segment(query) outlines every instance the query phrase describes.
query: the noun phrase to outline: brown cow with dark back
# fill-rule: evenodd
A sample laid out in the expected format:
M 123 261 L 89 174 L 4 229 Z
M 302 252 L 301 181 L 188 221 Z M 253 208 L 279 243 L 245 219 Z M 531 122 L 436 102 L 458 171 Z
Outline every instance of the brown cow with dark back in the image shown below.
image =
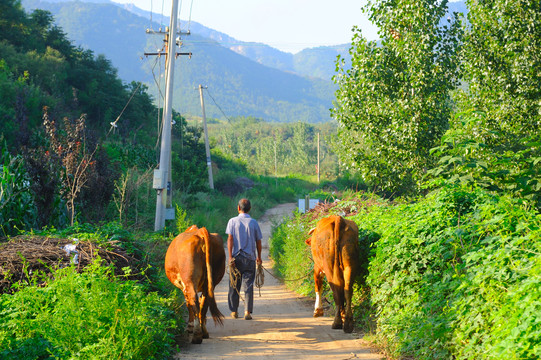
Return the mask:
M 344 332 L 349 333 L 353 332 L 353 315 L 351 307 L 351 303 L 354 280 L 358 272 L 359 253 L 358 234 L 358 227 L 354 222 L 335 215 L 319 220 L 316 227 L 309 232 L 310 238 L 305 241 L 311 248 L 314 264 L 314 274 L 316 298 L 314 317 L 323 316 L 323 310 L 321 302 L 322 277 L 324 273 L 332 290 L 336 308 L 336 313 L 332 326 L 333 330 L 343 328 Z
M 165 259 L 165 267 L 166 275 L 172 283 L 183 291 L 189 313 L 188 331 L 193 332 L 192 343 L 200 344 L 203 338 L 210 337 L 206 328 L 206 314 L 208 307 L 215 323 L 223 325 L 223 315 L 218 308 L 214 296 L 214 286 L 220 282 L 225 272 L 225 254 L 222 238 L 217 234 L 210 234 L 205 227 L 199 229 L 194 225 L 176 237 L 169 246 Z M 202 293 L 200 302 L 198 298 L 198 292 Z

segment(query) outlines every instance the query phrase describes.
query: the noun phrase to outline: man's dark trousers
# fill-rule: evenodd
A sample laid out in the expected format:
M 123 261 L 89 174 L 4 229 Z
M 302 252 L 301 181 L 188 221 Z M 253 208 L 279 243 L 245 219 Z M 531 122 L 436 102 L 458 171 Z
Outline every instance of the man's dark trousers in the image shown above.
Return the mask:
M 235 257 L 235 265 L 241 274 L 241 279 L 237 279 L 236 289 L 229 285 L 228 302 L 230 311 L 237 312 L 239 304 L 239 295 L 241 287 L 241 283 L 245 293 L 245 299 L 247 306 L 245 310 L 251 313 L 253 312 L 253 286 L 255 278 L 256 262 L 257 261 L 247 258 L 242 252 Z

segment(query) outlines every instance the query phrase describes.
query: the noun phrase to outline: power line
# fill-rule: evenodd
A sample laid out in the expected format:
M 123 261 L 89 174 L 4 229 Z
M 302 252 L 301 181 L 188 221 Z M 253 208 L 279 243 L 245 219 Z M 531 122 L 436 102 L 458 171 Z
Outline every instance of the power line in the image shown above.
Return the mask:
M 221 113 L 222 113 L 229 123 L 231 123 L 231 121 L 227 115 L 226 115 L 222 109 L 215 100 L 208 89 L 209 88 L 205 88 L 209 96 L 212 100 L 215 105 L 217 106 Z
M 191 0 L 190 11 L 189 16 L 188 27 L 188 31 L 190 31 L 191 23 L 192 10 L 193 4 L 193 0 Z

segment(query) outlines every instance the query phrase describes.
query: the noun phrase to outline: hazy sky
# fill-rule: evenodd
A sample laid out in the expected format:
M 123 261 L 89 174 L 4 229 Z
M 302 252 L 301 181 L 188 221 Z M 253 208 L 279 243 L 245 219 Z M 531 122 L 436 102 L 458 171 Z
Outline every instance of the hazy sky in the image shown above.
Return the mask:
M 213 29 L 224 33 L 241 41 L 254 42 L 261 42 L 284 51 L 295 53 L 305 48 L 326 45 L 334 45 L 347 43 L 351 41 L 352 35 L 351 28 L 356 25 L 362 28 L 364 36 L 371 40 L 377 38 L 377 31 L 369 22 L 361 10 L 366 0 L 201 0 L 179 0 L 180 12 L 181 19 L 189 20 L 191 6 L 191 20 Z M 146 10 L 152 10 L 157 21 L 163 12 L 168 17 L 171 11 L 171 0 L 112 0 L 121 3 L 129 3 Z

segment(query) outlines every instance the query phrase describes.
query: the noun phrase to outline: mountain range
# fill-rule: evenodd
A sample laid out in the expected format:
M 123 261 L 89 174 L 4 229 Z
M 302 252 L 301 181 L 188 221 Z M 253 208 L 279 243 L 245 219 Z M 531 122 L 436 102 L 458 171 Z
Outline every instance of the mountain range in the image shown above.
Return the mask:
M 182 36 L 182 51 L 193 55 L 179 57 L 176 64 L 173 108 L 182 114 L 200 116 L 201 111 L 198 86 L 207 86 L 205 108 L 207 117 L 225 119 L 237 116 L 253 116 L 267 121 L 288 122 L 300 121 L 313 123 L 330 121 L 330 111 L 336 86 L 331 79 L 335 72 L 335 63 L 338 55 L 349 61 L 349 44 L 305 49 L 295 54 L 287 53 L 261 43 L 243 42 L 193 21 L 181 21 L 181 30 L 188 30 L 192 35 Z M 104 54 L 118 70 L 118 74 L 125 82 L 140 81 L 146 84 L 158 105 L 162 104 L 161 95 L 164 85 L 163 74 L 164 64 L 163 57 L 145 56 L 145 52 L 156 52 L 163 47 L 163 35 L 151 35 L 146 33 L 147 29 L 155 30 L 164 29 L 170 18 L 149 13 L 132 5 L 123 5 L 107 0 L 21 0 L 27 11 L 38 8 L 50 11 L 58 24 L 76 45 L 92 50 L 96 54 Z M 465 12 L 464 1 L 449 4 L 451 11 Z
M 347 53 L 348 45 L 307 49 L 296 54 L 285 53 L 264 44 L 242 42 L 191 20 L 189 36 L 182 36 L 181 52 L 191 52 L 193 56 L 179 56 L 176 68 L 173 107 L 183 115 L 201 115 L 201 109 L 198 88 L 200 84 L 207 87 L 205 106 L 207 116 L 221 119 L 238 116 L 254 116 L 268 121 L 287 122 L 325 122 L 331 120 L 329 111 L 334 97 L 335 86 L 331 80 L 335 67 L 334 63 L 337 55 Z M 163 35 L 148 35 L 146 29 L 159 30 L 163 25 L 156 21 L 152 21 L 149 13 L 135 7 L 122 5 L 108 1 L 23 0 L 22 4 L 27 11 L 38 8 L 50 11 L 54 16 L 56 24 L 62 28 L 74 44 L 106 56 L 118 70 L 119 75 L 126 83 L 133 80 L 144 82 L 159 103 L 164 84 L 163 77 L 164 60 L 153 56 L 144 56 L 144 52 L 155 52 L 163 47 Z M 162 21 L 168 25 L 168 18 Z

